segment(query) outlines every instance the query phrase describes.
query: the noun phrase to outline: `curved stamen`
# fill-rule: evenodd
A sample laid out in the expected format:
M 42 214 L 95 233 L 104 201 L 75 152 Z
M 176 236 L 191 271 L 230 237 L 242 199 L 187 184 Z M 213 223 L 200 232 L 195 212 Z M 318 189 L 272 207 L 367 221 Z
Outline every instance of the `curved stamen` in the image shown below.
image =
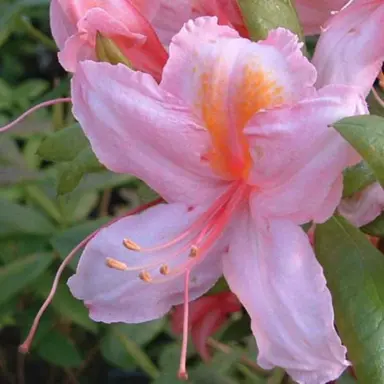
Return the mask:
M 178 377 L 183 380 L 188 380 L 188 375 L 186 367 L 187 351 L 188 342 L 189 320 L 189 282 L 190 272 L 188 269 L 185 273 L 184 288 L 184 302 L 183 325 L 182 348 L 181 350 L 180 361 L 178 373 Z
M 8 130 L 12 128 L 23 120 L 31 114 L 40 109 L 57 104 L 64 103 L 69 103 L 73 100 L 70 98 L 59 98 L 57 99 L 49 100 L 41 103 L 31 108 L 25 112 L 20 116 L 13 121 L 6 125 L 2 127 L 0 127 L 0 133 Z
M 196 231 L 198 231 L 203 223 L 210 220 L 211 216 L 216 214 L 219 209 L 226 204 L 233 194 L 236 189 L 241 185 L 241 181 L 237 183 L 233 183 L 214 203 L 210 208 L 199 217 L 196 221 L 192 223 L 190 227 L 178 236 L 166 243 L 152 247 L 143 247 L 138 244 L 130 239 L 123 239 L 123 245 L 130 250 L 132 250 L 149 253 L 159 251 L 168 248 L 173 245 L 178 243 L 189 235 Z
M 42 316 L 52 301 L 55 295 L 59 281 L 63 272 L 65 268 L 81 248 L 87 244 L 100 230 L 110 225 L 123 218 L 143 211 L 164 201 L 161 197 L 149 203 L 135 209 L 122 216 L 117 217 L 99 228 L 92 233 L 78 244 L 68 255 L 64 260 L 60 266 L 55 276 L 50 293 L 46 299 L 35 317 L 29 332 L 25 340 L 19 347 L 19 351 L 22 353 L 27 353 L 29 350 L 39 325 L 40 320 Z

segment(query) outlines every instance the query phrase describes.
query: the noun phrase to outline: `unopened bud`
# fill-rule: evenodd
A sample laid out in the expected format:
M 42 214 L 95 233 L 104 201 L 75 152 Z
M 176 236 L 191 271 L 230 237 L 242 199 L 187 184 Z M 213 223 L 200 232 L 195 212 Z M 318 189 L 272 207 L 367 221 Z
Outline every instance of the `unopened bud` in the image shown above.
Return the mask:
M 127 66 L 131 68 L 132 66 L 130 62 L 113 40 L 103 36 L 100 32 L 97 32 L 96 39 L 96 55 L 99 61 L 103 62 L 107 62 L 115 65 L 119 63 L 125 64 Z

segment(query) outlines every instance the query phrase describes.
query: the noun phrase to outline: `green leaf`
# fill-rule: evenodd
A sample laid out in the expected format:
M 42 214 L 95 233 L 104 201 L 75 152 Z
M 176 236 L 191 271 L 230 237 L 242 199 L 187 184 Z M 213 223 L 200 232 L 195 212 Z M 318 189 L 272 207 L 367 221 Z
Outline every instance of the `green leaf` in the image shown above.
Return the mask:
M 45 160 L 59 162 L 65 162 L 74 160 L 79 153 L 90 144 L 89 143 L 79 124 L 77 123 L 73 125 L 56 132 L 46 138 L 42 143 L 38 149 L 37 154 Z
M 324 270 L 328 285 L 332 295 L 337 327 L 342 339 L 348 350 L 348 357 L 353 363 L 359 382 L 364 383 L 384 383 L 384 362 L 382 353 L 384 346 L 384 257 L 367 239 L 365 235 L 341 217 L 333 217 L 325 223 L 317 226 L 315 236 L 316 254 Z
M 64 283 L 60 283 L 58 287 L 53 301 L 51 305 L 53 309 L 57 312 L 64 318 L 73 322 L 92 333 L 96 333 L 98 328 L 96 323 L 89 318 L 87 309 L 85 307 L 82 302 L 74 298 L 69 291 L 68 286 Z M 52 274 L 47 273 L 40 277 L 39 281 L 34 286 L 35 290 L 42 298 L 46 298 L 52 286 L 53 278 Z
M 372 115 L 364 115 L 360 116 L 349 117 L 341 120 L 334 124 L 333 125 L 336 130 L 356 149 L 372 170 L 380 184 L 384 187 L 384 118 Z
M 299 36 L 302 41 L 303 39 L 303 35 L 296 11 L 290 0 L 238 0 L 239 5 L 246 25 L 252 40 L 257 41 L 261 39 L 265 39 L 270 31 L 278 27 L 283 27 L 288 29 Z
M 57 189 L 59 195 L 65 194 L 73 191 L 77 186 L 80 182 L 82 178 L 86 173 L 91 172 L 97 172 L 105 169 L 103 165 L 99 162 L 96 156 L 92 151 L 90 147 L 86 147 L 70 162 L 62 164 L 59 174 L 58 184 Z
M 41 341 L 37 347 L 36 350 L 39 356 L 48 362 L 58 366 L 66 368 L 75 367 L 79 367 L 82 362 L 82 358 L 78 350 L 74 344 L 64 335 L 53 329 L 46 337 L 44 337 Z
M 107 334 L 101 343 L 102 352 L 105 358 L 112 363 L 124 369 L 128 369 L 132 367 L 133 362 L 154 380 L 159 376 L 159 372 L 157 368 L 142 348 L 129 337 L 126 333 L 122 332 L 118 324 L 110 326 Z
M 0 304 L 5 302 L 21 291 L 27 286 L 33 282 L 49 267 L 53 260 L 53 256 L 48 253 L 36 253 L 38 254 L 31 255 L 24 258 L 5 265 L 0 270 Z
M 97 229 L 112 219 L 108 217 L 104 217 L 97 220 L 90 220 L 82 224 L 75 226 L 71 227 L 71 228 L 58 233 L 51 238 L 50 242 L 52 246 L 58 253 L 61 259 L 64 259 L 71 251 L 75 247 L 86 237 Z M 77 265 L 77 258 L 70 263 L 70 265 L 74 271 Z
M 3 237 L 21 233 L 41 235 L 54 233 L 55 228 L 47 218 L 32 208 L 14 203 L 8 200 L 0 199 L 0 237 Z
M 372 170 L 365 161 L 363 161 L 355 165 L 347 168 L 344 172 L 344 178 L 343 185 L 344 183 L 343 193 L 343 197 L 350 197 L 357 192 L 361 191 L 363 189 L 376 181 L 376 177 Z
M 42 5 L 46 5 L 49 4 L 49 0 L 18 0 L 12 2 L 12 5 L 5 5 L 1 7 L 2 12 L 0 14 L 0 24 L 1 28 L 5 27 L 10 21 L 27 7 L 34 6 Z
M 369 235 L 374 236 L 380 237 L 384 237 L 384 213 L 381 213 L 375 220 L 361 227 L 360 226 L 360 230 Z

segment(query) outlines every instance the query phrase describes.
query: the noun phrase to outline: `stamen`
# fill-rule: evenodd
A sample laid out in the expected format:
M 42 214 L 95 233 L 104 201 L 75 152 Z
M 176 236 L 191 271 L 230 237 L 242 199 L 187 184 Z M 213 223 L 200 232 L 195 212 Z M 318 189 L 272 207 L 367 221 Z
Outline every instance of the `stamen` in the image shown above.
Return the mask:
M 170 273 L 170 269 L 168 265 L 167 264 L 163 264 L 165 265 L 162 265 L 160 269 L 160 273 L 163 275 L 168 275 Z
M 179 368 L 178 373 L 179 379 L 184 380 L 188 380 L 188 375 L 186 367 L 187 351 L 188 342 L 189 314 L 189 286 L 190 270 L 187 270 L 185 274 L 184 287 L 184 302 L 183 325 L 182 347 L 181 351 Z
M 134 251 L 141 251 L 141 247 L 136 243 L 129 239 L 124 239 L 123 241 L 123 245 L 128 249 Z
M 41 318 L 48 307 L 52 301 L 55 295 L 58 285 L 60 279 L 63 272 L 72 259 L 76 256 L 77 252 L 83 247 L 102 229 L 116 222 L 124 217 L 130 216 L 134 214 L 139 213 L 164 201 L 162 198 L 159 198 L 149 203 L 139 207 L 131 211 L 124 215 L 115 218 L 109 222 L 99 228 L 93 232 L 79 243 L 67 256 L 59 267 L 56 274 L 53 282 L 52 287 L 46 299 L 40 308 L 38 312 L 33 321 L 32 325 L 28 334 L 25 340 L 19 347 L 19 352 L 24 353 L 28 353 L 39 325 Z
M 106 264 L 109 268 L 114 269 L 121 271 L 126 271 L 128 268 L 128 266 L 124 263 L 112 258 L 107 258 L 106 260 Z
M 147 271 L 142 271 L 141 273 L 140 271 L 139 278 L 145 282 L 149 283 L 152 282 L 152 278 L 151 274 Z
M 194 258 L 198 255 L 198 250 L 199 250 L 197 246 L 196 245 L 192 245 L 189 255 L 189 257 Z
M 0 133 L 8 130 L 12 128 L 31 114 L 40 109 L 43 108 L 53 105 L 61 103 L 68 103 L 72 101 L 71 98 L 59 98 L 57 99 L 49 100 L 39 104 L 31 108 L 24 113 L 16 119 L 8 124 L 2 127 L 0 127 Z

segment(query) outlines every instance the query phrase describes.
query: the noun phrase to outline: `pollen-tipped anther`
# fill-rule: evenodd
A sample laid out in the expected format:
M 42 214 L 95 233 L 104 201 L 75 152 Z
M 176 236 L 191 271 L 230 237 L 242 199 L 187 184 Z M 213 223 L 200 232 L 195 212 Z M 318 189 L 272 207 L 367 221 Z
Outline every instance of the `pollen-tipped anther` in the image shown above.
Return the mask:
M 198 247 L 194 245 L 192 245 L 190 250 L 189 257 L 193 258 L 197 256 L 198 254 Z
M 145 271 L 142 271 L 141 273 L 140 271 L 139 278 L 145 282 L 149 282 L 148 283 L 152 281 L 152 277 L 149 272 Z
M 128 249 L 134 251 L 140 251 L 141 249 L 141 247 L 136 243 L 129 239 L 124 239 L 123 241 L 123 245 Z
M 107 258 L 106 261 L 106 265 L 110 268 L 122 271 L 124 271 L 128 270 L 128 266 L 124 263 L 112 258 Z
M 170 269 L 168 265 L 165 264 L 161 266 L 160 269 L 160 273 L 163 275 L 168 275 L 170 273 Z

